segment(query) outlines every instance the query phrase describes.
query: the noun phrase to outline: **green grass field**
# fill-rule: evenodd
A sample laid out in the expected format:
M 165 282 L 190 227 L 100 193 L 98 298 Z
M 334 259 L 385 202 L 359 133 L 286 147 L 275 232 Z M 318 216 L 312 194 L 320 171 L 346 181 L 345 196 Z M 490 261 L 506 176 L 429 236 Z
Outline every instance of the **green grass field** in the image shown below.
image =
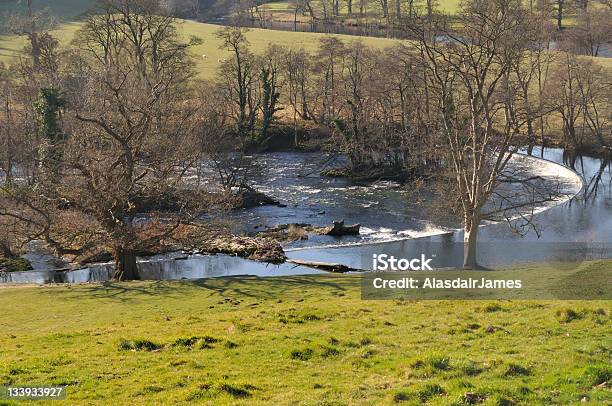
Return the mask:
M 364 301 L 360 299 L 359 276 L 328 275 L 269 278 L 226 278 L 194 281 L 121 283 L 61 286 L 0 288 L 0 385 L 67 384 L 69 404 L 312 404 L 390 404 L 401 401 L 411 404 L 452 405 L 480 403 L 487 405 L 538 404 L 607 404 L 612 400 L 609 384 L 611 373 L 610 301 Z M 582 264 L 590 269 L 610 270 L 609 260 Z M 543 273 L 551 270 L 532 265 L 523 271 Z
M 214 74 L 220 63 L 219 61 L 230 56 L 227 51 L 219 49 L 220 41 L 214 34 L 220 27 L 216 25 L 200 23 L 189 21 L 180 21 L 180 30 L 186 38 L 191 35 L 199 36 L 204 43 L 192 49 L 193 55 L 197 63 L 197 68 L 202 78 L 211 78 Z M 247 35 L 254 52 L 262 52 L 270 44 L 276 44 L 288 46 L 297 49 L 301 47 L 311 51 L 317 48 L 319 39 L 327 34 L 280 31 L 261 29 L 250 29 Z M 0 61 L 9 64 L 21 53 L 25 43 L 25 37 L 0 36 Z M 383 48 L 391 47 L 399 41 L 385 38 L 361 37 L 346 35 L 336 35 L 346 42 L 360 40 L 368 46 Z M 58 30 L 54 31 L 54 35 L 59 38 L 61 43 L 65 45 L 69 43 L 81 24 L 74 22 L 64 24 Z M 608 67 L 612 67 L 612 58 L 594 58 L 600 63 Z
M 217 25 L 207 24 L 188 21 L 180 21 L 181 31 L 186 38 L 192 35 L 198 36 L 203 40 L 203 44 L 192 49 L 201 77 L 209 78 L 213 75 L 220 63 L 219 60 L 230 57 L 229 52 L 219 49 L 221 42 L 214 33 L 221 28 Z M 263 52 L 270 43 L 288 46 L 298 49 L 302 47 L 308 50 L 314 50 L 318 45 L 318 41 L 326 34 L 316 33 L 288 32 L 260 29 L 252 29 L 248 32 L 247 37 L 254 52 Z M 0 62 L 10 63 L 21 52 L 25 44 L 25 37 L 0 36 Z M 367 45 L 383 48 L 393 46 L 397 41 L 383 38 L 359 37 L 344 35 L 338 35 L 338 37 L 348 42 L 355 41 L 359 39 Z M 53 33 L 63 45 L 70 42 L 80 25 L 79 23 L 67 23 Z

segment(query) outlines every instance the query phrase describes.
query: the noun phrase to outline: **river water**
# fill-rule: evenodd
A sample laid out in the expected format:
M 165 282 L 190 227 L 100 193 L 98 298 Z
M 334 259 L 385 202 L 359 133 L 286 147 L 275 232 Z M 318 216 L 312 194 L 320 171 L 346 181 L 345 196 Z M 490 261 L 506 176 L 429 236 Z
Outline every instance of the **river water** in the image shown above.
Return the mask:
M 398 183 L 382 181 L 369 184 L 355 183 L 348 179 L 320 177 L 319 172 L 324 166 L 341 166 L 342 159 L 319 153 L 274 153 L 258 155 L 259 166 L 264 169 L 253 179 L 256 187 L 280 200 L 286 207 L 264 206 L 232 213 L 231 220 L 239 230 L 253 232 L 280 224 L 306 223 L 318 226 L 330 225 L 335 219 L 361 224 L 361 235 L 354 237 L 311 236 L 308 240 L 284 244 L 289 258 L 341 263 L 357 268 L 371 269 L 372 254 L 385 254 L 403 258 L 413 258 L 423 254 L 434 258 L 433 265 L 438 267 L 459 266 L 462 259 L 462 232 L 457 230 L 458 224 L 443 222 L 429 213 L 422 201 L 431 198 L 431 194 Z M 484 225 L 480 230 L 479 260 L 482 265 L 493 266 L 546 261 L 569 261 L 612 256 L 612 168 L 609 162 L 589 157 L 570 157 L 559 149 L 536 149 L 533 155 L 573 168 L 575 173 L 553 163 L 528 159 L 533 172 L 544 177 L 567 179 L 567 192 L 577 196 L 552 203 L 550 207 L 540 207 L 535 217 L 538 233 L 530 232 L 525 235 L 517 235 L 504 223 Z M 313 269 L 286 264 L 280 266 L 258 263 L 228 256 L 203 256 L 195 255 L 172 260 L 162 257 L 143 260 L 139 265 L 142 279 L 189 279 L 224 276 L 281 276 L 320 273 Z M 53 281 L 84 282 L 109 279 L 112 274 L 109 264 L 94 265 L 81 270 L 66 272 L 58 277 L 45 264 L 52 261 L 34 261 L 38 271 L 4 278 L 4 282 L 30 282 L 41 283 Z M 576 173 L 582 177 L 581 183 Z
M 610 163 L 597 158 L 585 157 L 570 157 L 560 149 L 547 149 L 542 152 L 539 148 L 532 151 L 535 155 L 573 168 L 583 179 L 583 189 L 573 198 L 542 211 L 535 216 L 537 232 L 531 231 L 525 235 L 514 233 L 506 223 L 490 224 L 482 227 L 479 233 L 479 262 L 485 266 L 496 266 L 523 263 L 548 261 L 553 262 L 612 257 L 612 171 Z M 411 258 L 423 253 L 436 258 L 437 266 L 459 266 L 462 260 L 463 236 L 460 230 L 441 235 L 437 226 L 430 225 L 436 222 L 432 220 L 424 226 L 423 235 L 430 228 L 430 235 L 415 239 L 391 241 L 384 241 L 380 243 L 329 248 L 289 249 L 289 256 L 294 258 L 345 263 L 353 267 L 371 269 L 372 254 L 387 254 L 402 258 Z M 389 227 L 389 236 L 394 237 L 402 231 L 387 221 L 386 211 L 370 212 L 371 217 L 378 219 L 371 227 Z

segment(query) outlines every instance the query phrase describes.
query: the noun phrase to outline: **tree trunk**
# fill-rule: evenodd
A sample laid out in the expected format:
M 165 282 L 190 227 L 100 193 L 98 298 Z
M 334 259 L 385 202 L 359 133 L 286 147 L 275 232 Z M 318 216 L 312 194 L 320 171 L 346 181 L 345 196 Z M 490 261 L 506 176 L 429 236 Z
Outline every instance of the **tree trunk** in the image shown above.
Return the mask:
M 123 247 L 116 247 L 114 252 L 115 264 L 115 271 L 113 279 L 119 281 L 136 280 L 140 279 L 137 268 L 136 260 L 136 256 L 134 251 L 127 249 Z
M 558 30 L 562 30 L 563 9 L 565 0 L 557 0 L 557 24 Z
M 34 16 L 32 5 L 32 0 L 28 0 L 27 4 L 28 10 L 28 17 L 30 21 L 30 30 L 29 37 L 34 66 L 38 68 L 40 61 L 40 48 L 39 44 L 36 24 L 36 20 Z
M 388 18 L 388 0 L 381 0 L 381 7 L 383 12 L 383 16 L 384 18 Z
M 463 265 L 464 269 L 478 269 L 479 267 L 477 260 L 477 238 L 479 226 L 479 221 L 476 218 L 467 223 L 464 229 L 464 261 Z
M 12 183 L 13 152 L 13 147 L 11 125 L 12 127 L 11 118 L 11 108 L 8 95 L 7 93 L 6 104 L 6 108 L 5 112 L 6 116 L 6 151 L 7 155 L 6 159 L 5 178 L 5 183 L 9 184 Z

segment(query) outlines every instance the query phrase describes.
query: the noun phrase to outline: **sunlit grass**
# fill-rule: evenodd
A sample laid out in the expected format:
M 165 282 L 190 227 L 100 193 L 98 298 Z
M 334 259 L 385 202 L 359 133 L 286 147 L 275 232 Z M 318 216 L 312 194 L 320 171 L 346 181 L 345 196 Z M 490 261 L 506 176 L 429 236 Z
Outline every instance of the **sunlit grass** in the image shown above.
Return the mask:
M 185 38 L 194 35 L 202 39 L 204 43 L 191 49 L 197 64 L 197 68 L 202 78 L 209 78 L 213 76 L 222 59 L 230 57 L 229 51 L 218 49 L 222 42 L 215 36 L 215 32 L 221 28 L 217 25 L 200 23 L 183 20 L 180 25 L 181 32 Z M 319 40 L 327 34 L 319 33 L 310 33 L 278 31 L 262 29 L 250 29 L 247 35 L 252 51 L 257 53 L 262 52 L 271 44 L 275 44 L 287 46 L 297 49 L 302 47 L 307 50 L 313 51 L 317 48 Z M 26 43 L 25 37 L 0 36 L 0 61 L 8 63 L 21 53 Z M 337 36 L 347 42 L 360 40 L 369 46 L 384 48 L 392 46 L 398 41 L 389 39 L 366 37 L 358 37 L 346 35 Z M 61 44 L 66 45 L 73 39 L 76 30 L 80 27 L 80 23 L 63 24 L 60 29 L 54 31 L 54 35 L 59 39 Z
M 220 27 L 216 25 L 200 23 L 189 21 L 181 21 L 181 31 L 185 38 L 194 35 L 199 37 L 203 40 L 202 44 L 192 49 L 200 77 L 205 78 L 211 78 L 222 60 L 230 56 L 229 52 L 218 48 L 221 42 L 214 34 Z M 247 36 L 253 51 L 257 53 L 262 52 L 271 44 L 275 44 L 287 46 L 297 49 L 301 47 L 309 51 L 313 51 L 317 48 L 319 40 L 327 34 L 314 33 L 279 31 L 263 29 L 250 29 Z M 9 63 L 21 54 L 26 42 L 25 37 L 0 36 L 0 62 Z M 359 40 L 369 46 L 382 49 L 390 47 L 400 41 L 385 38 L 359 37 L 347 35 L 336 35 L 347 43 Z M 73 39 L 76 30 L 80 27 L 80 23 L 66 23 L 53 33 L 65 47 Z M 595 58 L 597 62 L 612 69 L 612 58 Z
M 584 398 L 591 404 L 602 404 L 610 400 L 609 390 L 602 383 L 610 380 L 610 302 L 572 301 L 360 301 L 359 276 L 323 276 L 264 278 L 229 278 L 197 281 L 147 282 L 0 289 L 0 385 L 67 384 L 69 404 L 183 404 L 192 403 L 231 404 L 387 404 L 399 401 L 435 404 L 459 404 L 482 400 L 486 404 L 576 404 Z M 589 266 L 610 270 L 610 262 L 599 261 Z M 546 272 L 541 266 L 530 266 L 532 272 Z

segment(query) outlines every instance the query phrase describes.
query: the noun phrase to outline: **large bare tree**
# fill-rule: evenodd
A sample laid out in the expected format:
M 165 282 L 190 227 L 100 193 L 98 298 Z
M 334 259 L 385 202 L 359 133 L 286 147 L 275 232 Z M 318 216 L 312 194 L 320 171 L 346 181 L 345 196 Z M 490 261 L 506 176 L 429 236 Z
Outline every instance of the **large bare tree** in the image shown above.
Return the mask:
M 523 61 L 530 36 L 524 15 L 525 11 L 519 0 L 474 0 L 463 3 L 457 23 L 451 25 L 448 21 L 427 18 L 414 32 L 419 35 L 421 51 L 428 66 L 430 80 L 437 97 L 437 109 L 440 121 L 440 132 L 445 142 L 440 150 L 451 167 L 463 219 L 464 239 L 464 267 L 477 268 L 476 246 L 479 227 L 482 221 L 490 216 L 485 207 L 501 184 L 509 162 L 518 149 L 519 131 L 526 119 L 533 120 L 533 112 L 524 110 L 525 105 L 520 85 L 526 76 L 522 69 L 532 69 L 532 65 Z M 503 211 L 510 210 L 507 204 Z

